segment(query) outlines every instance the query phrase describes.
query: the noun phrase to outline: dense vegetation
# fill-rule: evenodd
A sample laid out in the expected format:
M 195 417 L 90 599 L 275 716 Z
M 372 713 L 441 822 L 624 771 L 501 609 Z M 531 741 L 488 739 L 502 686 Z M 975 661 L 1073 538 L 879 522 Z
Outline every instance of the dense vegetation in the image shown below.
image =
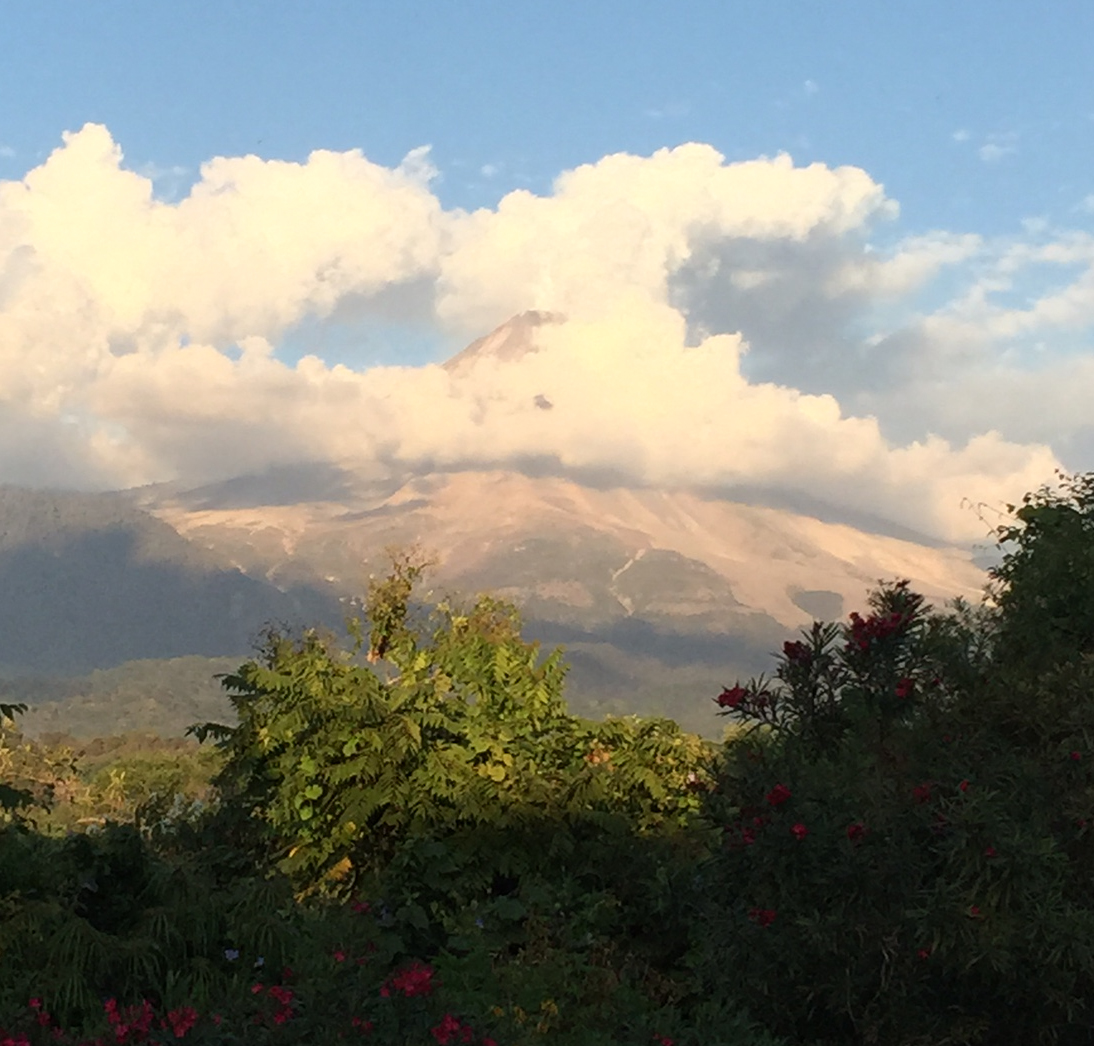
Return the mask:
M 81 769 L 73 749 L 25 742 L 9 728 L 0 755 L 0 1043 L 190 1041 L 197 1043 L 522 1043 L 786 1046 L 1092 1043 L 1094 1032 L 1094 476 L 1070 477 L 1028 496 L 997 535 L 1005 554 L 983 605 L 932 608 L 902 580 L 881 585 L 847 624 L 818 622 L 784 647 L 772 675 L 725 688 L 713 701 L 731 726 L 717 746 L 660 719 L 583 720 L 566 710 L 562 653 L 524 642 L 515 608 L 482 596 L 470 608 L 443 601 L 424 622 L 410 608 L 424 566 L 413 554 L 395 555 L 389 577 L 375 583 L 346 643 L 324 634 L 268 632 L 259 653 L 224 678 L 238 723 L 194 727 L 205 747 L 134 753 Z

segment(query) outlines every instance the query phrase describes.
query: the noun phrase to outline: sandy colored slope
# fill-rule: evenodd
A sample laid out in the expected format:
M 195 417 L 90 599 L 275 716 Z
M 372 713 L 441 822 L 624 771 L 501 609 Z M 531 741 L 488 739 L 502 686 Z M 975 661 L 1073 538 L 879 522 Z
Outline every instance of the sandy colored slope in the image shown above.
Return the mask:
M 418 541 L 439 554 L 438 584 L 450 577 L 472 575 L 496 550 L 512 546 L 529 533 L 585 528 L 615 537 L 632 557 L 646 549 L 665 549 L 702 562 L 725 578 L 744 607 L 766 613 L 793 629 L 811 620 L 791 599 L 795 591 L 824 590 L 840 594 L 847 609 L 861 607 L 866 593 L 880 579 L 905 577 L 936 603 L 959 595 L 978 603 L 986 579 L 968 551 L 927 546 L 781 510 L 707 499 L 691 493 L 625 489 L 594 489 L 555 477 L 532 478 L 516 472 L 495 470 L 413 478 L 389 496 L 280 506 L 190 510 L 175 502 L 151 506 L 156 514 L 199 543 L 235 550 L 242 566 L 253 570 L 260 562 L 272 578 L 296 557 L 305 557 L 314 571 L 337 583 L 360 589 L 361 579 L 344 576 L 358 565 L 381 566 L 383 545 Z M 612 569 L 626 569 L 626 560 Z

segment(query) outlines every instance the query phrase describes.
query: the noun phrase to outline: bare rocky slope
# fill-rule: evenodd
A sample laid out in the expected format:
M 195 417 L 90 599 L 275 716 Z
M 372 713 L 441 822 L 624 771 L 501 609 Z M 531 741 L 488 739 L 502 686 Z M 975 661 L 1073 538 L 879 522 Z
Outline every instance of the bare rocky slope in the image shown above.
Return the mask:
M 438 559 L 423 594 L 492 592 L 521 606 L 529 637 L 566 647 L 571 665 L 571 699 L 581 710 L 667 712 L 696 729 L 716 730 L 710 697 L 735 676 L 771 668 L 771 652 L 815 618 L 837 619 L 864 605 L 866 593 L 882 579 L 906 577 L 937 604 L 959 595 L 978 602 L 985 578 L 966 550 L 935 547 L 769 507 L 735 504 L 684 492 L 586 488 L 566 479 L 497 471 L 426 475 L 378 485 L 346 472 L 320 466 L 278 471 L 242 484 L 231 483 L 189 491 L 145 490 L 138 502 L 184 537 L 251 576 L 284 589 L 321 584 L 336 598 L 361 596 L 370 577 L 386 570 L 385 548 L 418 545 Z M 304 483 L 311 484 L 312 500 L 298 497 Z

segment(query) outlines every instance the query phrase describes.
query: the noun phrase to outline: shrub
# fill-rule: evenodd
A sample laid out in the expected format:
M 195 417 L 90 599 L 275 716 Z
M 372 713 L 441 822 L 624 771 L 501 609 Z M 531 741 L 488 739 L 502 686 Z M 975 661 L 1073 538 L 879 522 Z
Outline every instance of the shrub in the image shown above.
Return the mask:
M 728 687 L 715 701 L 746 726 L 738 741 L 729 743 L 707 812 L 722 822 L 725 842 L 704 871 L 708 894 L 692 957 L 712 997 L 743 1003 L 771 1031 L 801 1043 L 881 1042 L 894 1044 L 1088 1042 L 1094 986 L 1094 840 L 1094 783 L 1089 768 L 1094 738 L 1094 659 L 1080 655 L 1088 617 L 1094 622 L 1094 588 L 1084 587 L 1082 570 L 1094 544 L 1074 513 L 1087 513 L 1086 501 L 1068 506 L 1044 494 L 1016 514 L 1024 526 L 999 528 L 1001 542 L 1015 545 L 995 573 L 997 608 L 954 604 L 949 612 L 931 611 L 905 581 L 884 585 L 870 596 L 871 613 L 841 626 L 818 624 L 784 648 L 774 677 Z M 1068 574 L 1069 610 L 1058 606 L 1054 588 Z

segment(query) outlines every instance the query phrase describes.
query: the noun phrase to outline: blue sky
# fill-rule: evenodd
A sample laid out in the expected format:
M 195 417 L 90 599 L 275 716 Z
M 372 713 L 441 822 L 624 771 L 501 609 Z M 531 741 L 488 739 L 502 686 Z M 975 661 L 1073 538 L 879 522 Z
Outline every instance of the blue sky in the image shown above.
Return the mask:
M 764 485 L 895 519 L 951 541 L 971 537 L 965 502 L 999 505 L 1066 469 L 1094 469 L 1094 64 L 1094 5 L 1084 2 L 845 3 L 367 2 L 35 2 L 6 6 L 0 84 L 0 481 L 115 488 L 172 478 L 200 482 L 293 461 L 323 459 L 380 469 L 512 467 L 532 459 L 566 475 L 721 490 Z M 433 364 L 528 308 L 566 317 L 537 331 L 537 354 L 456 378 Z
M 1092 215 L 1075 211 L 1094 190 L 1090 143 L 1094 125 L 1094 71 L 1088 45 L 1094 34 L 1094 6 L 1080 0 L 1034 5 L 1018 0 L 891 4 L 787 2 L 457 2 L 244 2 L 191 0 L 184 4 L 36 0 L 7 8 L 0 75 L 2 175 L 18 176 L 57 146 L 60 133 L 91 121 L 108 125 L 134 169 L 183 173 L 161 178 L 160 192 L 176 193 L 210 156 L 256 152 L 264 157 L 304 160 L 312 149 L 362 149 L 371 160 L 394 165 L 413 147 L 430 144 L 442 178 L 435 188 L 447 206 L 490 206 L 513 187 L 545 191 L 558 172 L 621 150 L 642 154 L 687 141 L 709 142 L 730 160 L 788 151 L 798 163 L 863 166 L 900 203 L 906 227 L 961 229 L 987 234 L 1013 231 L 1024 218 L 1090 223 Z

